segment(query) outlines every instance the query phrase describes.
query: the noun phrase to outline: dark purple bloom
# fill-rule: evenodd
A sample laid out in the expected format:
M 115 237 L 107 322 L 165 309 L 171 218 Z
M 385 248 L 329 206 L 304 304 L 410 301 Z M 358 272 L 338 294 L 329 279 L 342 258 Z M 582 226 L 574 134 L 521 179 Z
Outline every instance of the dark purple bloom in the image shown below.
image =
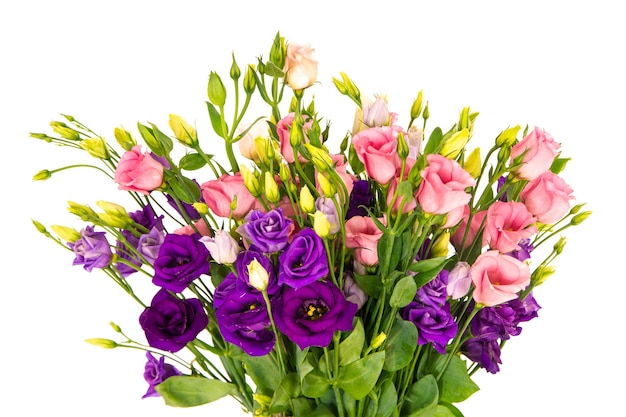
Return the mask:
M 348 331 L 353 329 L 353 319 L 357 310 L 357 305 L 347 301 L 342 293 L 333 283 L 326 281 L 315 281 L 307 286 L 297 289 L 287 286 L 283 287 L 282 301 L 274 306 L 274 319 L 279 330 L 302 349 L 310 346 L 325 347 L 329 344 L 335 331 Z
M 160 289 L 152 300 L 151 305 L 144 310 L 140 316 L 139 323 L 144 331 L 149 345 L 159 349 L 174 352 L 181 350 L 186 344 L 194 340 L 197 335 L 208 325 L 208 318 L 199 299 L 180 299 L 164 289 Z
M 155 227 L 160 231 L 164 230 L 163 226 L 162 221 L 164 217 L 162 214 L 158 218 L 150 205 L 146 205 L 140 210 L 128 214 L 133 221 L 148 230 L 150 230 Z
M 402 310 L 401 315 L 404 319 L 415 324 L 418 330 L 418 344 L 423 345 L 428 343 L 432 343 L 435 349 L 441 354 L 445 354 L 447 343 L 457 334 L 458 326 L 450 312 L 449 305 L 437 306 L 430 304 L 426 305 L 416 301 L 413 301 Z
M 182 375 L 180 371 L 171 364 L 166 364 L 163 356 L 162 355 L 158 361 L 150 352 L 146 352 L 147 361 L 145 365 L 144 378 L 149 385 L 149 388 L 142 398 L 153 397 L 159 396 L 159 393 L 155 389 L 155 387 L 170 377 Z
M 106 268 L 109 264 L 112 258 L 112 254 L 110 246 L 107 240 L 105 232 L 94 232 L 94 226 L 86 226 L 81 232 L 81 238 L 72 243 L 68 243 L 69 247 L 75 252 L 75 258 L 72 265 L 82 265 L 84 269 L 90 272 L 94 268 Z
M 353 183 L 353 189 L 350 195 L 349 202 L 349 206 L 346 215 L 346 219 L 356 216 L 368 216 L 366 209 L 360 206 L 371 207 L 373 197 L 367 180 L 358 180 Z
M 121 234 L 125 237 L 125 241 L 118 240 L 116 244 L 116 254 L 118 258 L 123 259 L 130 263 L 131 265 L 123 262 L 117 262 L 116 266 L 123 277 L 127 277 L 138 270 L 142 263 L 139 257 L 131 248 L 137 249 L 139 240 L 133 233 L 127 230 L 121 230 Z M 135 269 L 132 265 L 137 265 Z
M 329 272 L 329 267 L 323 240 L 317 235 L 313 229 L 305 228 L 298 233 L 284 252 L 279 257 L 280 262 L 279 269 L 278 281 L 280 285 L 285 284 L 293 288 L 300 288 L 327 276 Z
M 418 289 L 416 295 L 415 300 L 427 305 L 440 306 L 445 304 L 447 297 L 447 288 L 449 271 L 443 269 L 438 275 L 426 284 Z
M 245 221 L 237 230 L 239 234 L 251 242 L 254 248 L 265 253 L 271 253 L 280 251 L 287 245 L 289 234 L 293 227 L 293 222 L 284 216 L 282 209 L 278 208 L 265 213 L 259 210 L 253 210 L 246 216 Z
M 491 340 L 482 338 L 471 338 L 462 344 L 461 351 L 467 358 L 477 363 L 488 372 L 494 374 L 500 370 L 498 365 L 502 363 L 500 358 L 501 350 L 497 340 Z
M 216 318 L 221 333 L 225 340 L 239 347 L 250 356 L 262 356 L 268 354 L 275 345 L 275 335 L 271 328 L 271 323 L 265 302 L 260 292 L 240 292 L 236 283 L 237 279 L 233 273 L 231 278 L 226 278 L 216 290 L 214 303 Z
M 201 275 L 209 273 L 210 267 L 208 259 L 209 255 L 208 249 L 199 239 L 200 236 L 196 234 L 190 235 L 185 235 L 167 234 L 160 248 L 158 256 L 154 264 L 155 273 L 152 281 L 156 285 L 175 292 L 181 292 L 195 279 Z
M 538 317 L 538 310 L 541 308 L 535 299 L 532 293 L 529 293 L 522 301 L 518 298 L 512 300 L 507 303 L 515 310 L 516 314 L 516 321 L 518 324 L 522 322 L 526 322 Z
M 507 177 L 505 176 L 500 176 L 497 182 L 497 187 L 496 192 L 499 193 L 504 185 L 506 181 Z M 508 196 L 506 192 L 504 192 L 500 198 L 499 201 L 506 202 L 508 201 Z
M 245 287 L 240 287 L 241 292 L 253 291 L 258 291 L 249 285 L 249 276 L 247 267 L 255 258 L 268 273 L 269 277 L 268 284 L 266 290 L 270 297 L 279 292 L 279 287 L 277 277 L 270 259 L 261 252 L 253 250 L 246 251 L 240 252 L 235 263 L 237 274 L 241 284 L 245 284 Z
M 521 333 L 521 327 L 517 326 L 515 310 L 507 303 L 496 306 L 484 308 L 479 311 L 471 322 L 470 326 L 472 334 L 488 340 L 495 340 L 497 339 L 506 340 Z
M 535 247 L 530 243 L 530 239 L 522 239 L 518 242 L 519 250 L 515 250 L 508 253 L 508 255 L 512 256 L 520 261 L 524 261 L 530 258 L 530 253 Z

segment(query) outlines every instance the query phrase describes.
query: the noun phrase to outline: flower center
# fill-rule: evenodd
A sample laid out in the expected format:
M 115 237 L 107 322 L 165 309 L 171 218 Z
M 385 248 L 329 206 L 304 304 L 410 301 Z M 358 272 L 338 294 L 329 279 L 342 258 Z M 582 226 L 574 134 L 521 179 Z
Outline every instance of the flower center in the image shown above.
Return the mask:
M 329 310 L 327 306 L 323 305 L 315 304 L 312 303 L 308 305 L 306 313 L 307 316 L 310 320 L 315 321 L 322 317 L 325 313 Z

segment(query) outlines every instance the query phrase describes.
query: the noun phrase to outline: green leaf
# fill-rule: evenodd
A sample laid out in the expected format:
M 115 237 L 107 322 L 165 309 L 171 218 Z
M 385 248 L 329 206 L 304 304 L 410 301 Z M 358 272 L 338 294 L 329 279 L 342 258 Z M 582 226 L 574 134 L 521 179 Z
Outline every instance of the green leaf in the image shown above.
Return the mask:
M 213 128 L 217 135 L 223 138 L 227 138 L 226 137 L 227 132 L 224 132 L 222 126 L 220 113 L 211 102 L 206 102 L 210 118 L 211 124 Z
M 152 129 L 138 122 L 137 126 L 139 132 L 143 139 L 143 140 L 153 153 L 161 157 L 165 155 L 163 150 L 160 145 L 158 141 L 154 135 Z
M 330 383 L 327 377 L 318 369 L 314 369 L 314 370 L 306 374 L 303 379 L 302 384 L 302 393 L 306 396 L 310 398 L 319 398 L 326 394 L 330 387 Z
M 339 373 L 337 379 L 337 386 L 345 391 L 357 400 L 363 399 L 373 388 L 377 381 L 382 369 L 385 357 L 385 352 L 376 352 L 339 369 Z
M 191 171 L 199 169 L 206 165 L 206 161 L 200 154 L 196 153 L 188 153 L 181 158 L 179 163 L 179 167 L 184 170 Z
M 401 369 L 410 363 L 417 346 L 418 335 L 416 326 L 412 323 L 400 318 L 396 318 L 386 341 L 386 354 L 383 369 L 389 372 L 394 372 Z
M 269 409 L 269 414 L 277 414 L 288 410 L 291 405 L 291 399 L 301 396 L 301 392 L 300 385 L 297 373 L 290 373 L 285 376 L 276 389 L 272 398 Z
M 320 404 L 315 410 L 315 411 L 310 414 L 307 414 L 308 417 L 336 417 L 334 413 L 327 406 L 323 404 Z M 301 414 L 297 414 L 295 415 L 299 415 Z
M 434 414 L 433 413 L 432 417 L 464 417 L 460 410 L 457 409 L 454 405 L 447 403 L 438 404 Z
M 160 146 L 164 153 L 165 154 L 161 156 L 169 155 L 173 148 L 173 142 L 170 137 L 163 133 L 158 128 L 155 124 L 151 123 L 153 135 L 157 140 L 159 142 Z
M 435 378 L 432 374 L 428 374 L 412 385 L 404 401 L 401 415 L 408 417 L 432 417 L 436 410 L 438 402 L 438 391 L 437 382 Z
M 383 287 L 380 276 L 376 275 L 368 275 L 354 274 L 354 278 L 361 289 L 369 296 L 375 298 L 379 297 Z
M 241 349 L 231 345 L 231 357 L 244 363 L 246 372 L 250 377 L 259 391 L 265 393 L 272 393 L 276 387 L 280 384 L 282 377 L 278 366 L 270 355 L 260 356 L 251 356 L 244 353 Z
M 174 195 L 179 199 L 186 203 L 192 204 L 199 201 L 200 195 L 200 190 L 197 184 L 191 180 L 185 177 L 181 176 L 177 176 L 174 180 L 168 182 L 171 188 Z
M 398 399 L 397 392 L 396 388 L 393 382 L 389 379 L 383 383 L 380 396 L 378 402 L 378 409 L 375 415 L 377 417 L 387 417 L 391 416 L 397 404 Z
M 402 253 L 402 240 L 395 235 L 390 233 L 384 233 L 378 241 L 377 248 L 379 263 L 378 271 L 381 276 L 385 276 L 397 267 Z
M 389 301 L 390 306 L 393 308 L 401 308 L 407 306 L 415 297 L 417 291 L 417 287 L 414 278 L 410 275 L 399 280 L 395 286 Z
M 464 401 L 480 389 L 478 386 L 471 378 L 468 374 L 467 369 L 466 362 L 455 354 L 451 359 L 449 364 L 439 381 L 439 385 L 440 401 L 451 403 L 456 403 Z M 444 358 L 447 356 L 442 356 L 439 362 Z
M 414 263 L 409 267 L 409 271 L 417 273 L 423 272 L 439 268 L 440 271 L 445 264 L 448 258 L 442 257 L 432 258 L 419 261 Z
M 561 172 L 565 169 L 566 165 L 571 159 L 572 158 L 557 158 L 559 157 L 555 158 L 550 168 L 550 171 L 555 174 L 559 174 Z
M 188 376 L 172 376 L 156 386 L 156 390 L 164 400 L 167 405 L 177 407 L 192 407 L 208 403 L 219 399 L 228 395 L 235 394 L 237 390 L 235 385 L 215 380 L 202 377 Z
M 439 150 L 443 144 L 443 139 L 444 137 L 441 128 L 436 127 L 431 134 L 425 146 L 423 154 L 426 155 L 434 153 L 438 153 L 438 149 Z
M 286 74 L 281 70 L 283 69 L 278 68 L 275 64 L 270 61 L 269 60 L 266 64 L 265 69 L 265 74 L 272 77 L 277 77 L 279 78 L 284 76 Z
M 359 359 L 365 342 L 365 335 L 363 326 L 360 318 L 357 318 L 354 328 L 348 337 L 340 343 L 339 350 L 339 363 L 342 367 Z

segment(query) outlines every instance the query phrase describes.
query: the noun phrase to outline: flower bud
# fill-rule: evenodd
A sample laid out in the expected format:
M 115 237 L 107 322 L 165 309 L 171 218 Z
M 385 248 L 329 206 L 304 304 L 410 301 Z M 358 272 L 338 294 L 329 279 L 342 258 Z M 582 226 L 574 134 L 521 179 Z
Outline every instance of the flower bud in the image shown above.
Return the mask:
M 299 200 L 300 208 L 306 213 L 312 213 L 315 209 L 315 201 L 309 189 L 306 185 L 303 185 L 300 191 Z
M 339 233 L 341 226 L 338 215 L 337 208 L 333 199 L 326 197 L 318 197 L 315 202 L 315 208 L 325 214 L 330 226 L 330 234 L 335 234 Z
M 49 234 L 44 225 L 37 221 L 33 219 L 32 222 L 33 224 L 40 233 L 47 235 Z
M 245 76 L 244 75 L 243 86 L 244 90 L 246 94 L 250 95 L 254 92 L 256 85 L 255 69 L 253 65 L 248 65 Z
M 582 208 L 585 204 L 583 203 L 576 205 L 570 209 L 569 214 L 572 215 L 577 214 Z
M 269 202 L 276 203 L 280 200 L 280 193 L 276 182 L 272 174 L 266 171 L 264 175 L 264 193 Z
M 336 193 L 336 188 L 328 179 L 322 172 L 318 172 L 317 175 L 317 179 L 319 186 L 322 191 L 323 195 L 330 198 L 334 196 Z
M 480 175 L 481 169 L 481 163 L 480 148 L 477 147 L 466 157 L 464 165 L 464 169 L 475 179 Z
M 413 125 L 408 130 L 406 139 L 407 139 L 409 150 L 409 157 L 415 160 L 420 156 L 422 152 L 423 136 L 423 129 Z
M 508 128 L 501 132 L 496 139 L 496 145 L 500 147 L 504 146 L 509 147 L 513 146 L 516 140 L 517 134 L 521 128 L 520 125 Z
M 325 214 L 320 210 L 316 210 L 312 215 L 313 219 L 313 228 L 317 235 L 323 239 L 329 236 L 330 232 L 330 223 L 327 218 Z
M 402 161 L 403 160 L 404 160 L 409 156 L 410 152 L 408 144 L 406 140 L 405 141 L 405 137 L 404 133 L 400 132 L 398 135 L 397 142 L 397 149 L 398 155 Z
M 285 183 L 289 182 L 291 178 L 291 173 L 288 166 L 286 164 L 282 163 L 279 166 L 279 177 L 282 182 Z
M 267 270 L 259 263 L 257 259 L 253 259 L 247 266 L 247 268 L 249 279 L 249 284 L 256 289 L 262 292 L 266 290 L 269 280 L 269 274 Z
M 103 138 L 99 137 L 95 137 L 91 138 L 87 138 L 80 142 L 80 147 L 88 152 L 92 157 L 105 160 L 110 157 L 107 146 L 106 142 Z
M 84 221 L 92 221 L 98 218 L 98 216 L 93 209 L 85 205 L 81 205 L 72 201 L 68 201 L 68 211 L 73 214 L 79 217 Z
M 62 138 L 70 140 L 76 141 L 80 140 L 80 136 L 79 132 L 62 122 L 58 122 L 54 121 L 49 123 L 55 133 L 59 134 Z
M 58 225 L 50 225 L 51 229 L 63 240 L 73 243 L 82 237 L 81 236 L 80 232 L 72 228 Z
M 36 181 L 41 181 L 46 180 L 50 178 L 52 174 L 49 170 L 45 169 L 40 171 L 31 178 Z
M 258 179 L 255 174 L 252 173 L 246 165 L 240 165 L 240 170 L 244 184 L 246 187 L 254 197 L 259 197 L 261 194 L 261 187 Z
M 420 115 L 422 111 L 423 98 L 423 94 L 422 90 L 420 90 L 417 97 L 413 103 L 410 111 L 410 115 L 412 119 L 417 119 Z
M 122 128 L 116 127 L 114 131 L 114 135 L 119 145 L 126 151 L 130 151 L 133 147 L 137 145 L 136 140 L 132 137 L 131 133 Z
M 555 244 L 553 248 L 553 249 L 557 255 L 562 253 L 566 243 L 566 238 L 564 237 L 560 237 L 560 238 Z
M 309 143 L 305 143 L 304 146 L 309 153 L 311 157 L 310 161 L 314 164 L 318 171 L 324 172 L 333 167 L 333 162 L 332 158 L 326 150 L 322 149 L 314 146 Z
M 429 119 L 430 115 L 429 107 L 428 102 L 427 102 L 424 108 L 423 114 L 422 116 L 425 122 Z
M 383 332 L 381 332 L 372 340 L 371 345 L 370 343 L 372 349 L 375 349 L 381 346 L 382 344 L 386 339 L 387 335 Z
M 470 131 L 466 128 L 451 135 L 451 137 L 446 140 L 441 150 L 440 154 L 444 156 L 449 159 L 455 159 L 464 148 L 468 142 L 470 138 Z
M 588 218 L 592 213 L 591 211 L 586 211 L 576 214 L 571 220 L 571 224 L 574 225 L 578 225 L 580 224 Z
M 445 231 L 439 235 L 433 243 L 431 250 L 431 255 L 434 257 L 443 257 L 447 256 L 449 248 L 450 238 L 450 231 Z
M 281 37 L 279 33 L 277 33 L 274 39 L 272 46 L 270 50 L 269 58 L 272 63 L 277 67 L 282 69 L 285 64 L 285 60 L 287 51 L 287 48 L 284 37 Z
M 196 147 L 198 144 L 197 133 L 195 128 L 188 123 L 185 119 L 180 116 L 173 114 L 169 114 L 169 125 L 175 136 L 178 141 L 182 144 L 189 147 Z
M 362 108 L 362 120 L 364 124 L 370 127 L 379 127 L 387 125 L 389 122 L 389 112 L 386 97 L 382 96 L 377 96 L 373 103 L 365 103 Z
M 95 346 L 96 346 L 108 349 L 112 349 L 118 346 L 118 344 L 114 341 L 109 339 L 99 338 L 91 338 L 89 339 L 85 339 L 85 343 L 86 342 Z
M 551 276 L 555 273 L 554 267 L 549 266 L 545 265 L 541 265 L 531 274 L 531 287 L 535 287 L 540 285 L 543 283 Z
M 453 299 L 459 299 L 466 295 L 470 288 L 471 284 L 470 269 L 470 265 L 465 262 L 458 262 L 449 273 L 448 277 L 447 294 Z
M 205 215 L 208 214 L 208 208 L 207 204 L 200 202 L 194 202 L 192 205 L 197 212 L 201 215 Z
M 130 217 L 125 209 L 120 205 L 111 202 L 101 201 L 97 201 L 96 204 L 106 212 L 98 215 L 99 218 L 108 225 L 114 227 L 123 228 L 127 228 L 134 223 Z
M 241 249 L 237 241 L 225 230 L 217 230 L 214 237 L 204 236 L 199 239 L 207 248 L 212 257 L 217 263 L 225 265 L 230 265 L 234 264 Z
M 235 59 L 234 52 L 232 55 L 232 63 L 230 71 L 230 75 L 231 79 L 236 80 L 234 81 L 238 80 L 241 74 L 240 68 L 238 66 Z
M 122 331 L 120 327 L 116 324 L 113 322 L 109 322 L 110 326 L 112 327 L 114 331 L 118 333 L 122 333 Z
M 224 106 L 226 99 L 226 90 L 219 76 L 216 72 L 212 71 L 210 73 L 207 92 L 208 93 L 208 97 L 211 103 L 219 107 Z

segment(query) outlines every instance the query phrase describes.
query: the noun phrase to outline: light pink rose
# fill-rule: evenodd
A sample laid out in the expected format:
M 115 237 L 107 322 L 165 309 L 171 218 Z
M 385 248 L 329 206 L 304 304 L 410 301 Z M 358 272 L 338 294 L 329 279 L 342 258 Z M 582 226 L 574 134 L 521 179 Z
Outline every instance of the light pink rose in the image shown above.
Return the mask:
M 240 171 L 235 174 L 231 175 L 225 174 L 215 180 L 208 181 L 201 185 L 202 194 L 205 201 L 214 214 L 221 217 L 228 218 L 230 214 L 231 210 L 230 206 L 236 195 L 237 201 L 236 207 L 232 214 L 234 219 L 240 219 L 245 217 L 251 210 L 257 206 L 258 202 L 245 186 Z
M 523 203 L 517 202 L 496 202 L 488 208 L 484 236 L 484 240 L 492 248 L 504 253 L 520 249 L 518 244 L 521 239 L 527 238 L 537 233 L 536 218 L 531 214 Z
M 473 299 L 478 303 L 487 306 L 495 306 L 514 299 L 518 297 L 517 293 L 527 287 L 530 282 L 530 271 L 528 265 L 511 256 L 502 254 L 495 250 L 490 250 L 480 255 L 473 264 L 470 269 L 470 276 L 475 288 L 473 292 Z
M 383 233 L 376 225 L 370 217 L 364 216 L 353 216 L 345 223 L 346 235 L 346 247 L 354 249 L 355 260 L 360 263 L 367 266 L 373 266 L 378 264 L 378 260 L 377 245 Z
M 535 127 L 524 139 L 512 147 L 510 158 L 511 165 L 515 159 L 524 153 L 521 166 L 514 171 L 515 175 L 519 178 L 526 180 L 533 180 L 548 170 L 559 152 L 560 146 L 547 132 Z
M 286 82 L 292 89 L 297 90 L 306 88 L 312 85 L 317 80 L 318 68 L 318 61 L 313 59 L 313 53 L 316 51 L 308 45 L 301 45 L 296 43 L 288 43 L 284 71 L 286 74 Z
M 426 156 L 428 164 L 421 172 L 422 181 L 420 183 L 417 193 L 417 201 L 425 212 L 435 214 L 446 214 L 456 209 L 465 205 L 469 202 L 471 195 L 464 190 L 467 188 L 475 185 L 475 181 L 468 172 L 463 169 L 458 162 L 437 154 L 431 154 Z
M 367 175 L 380 184 L 387 184 L 396 174 L 397 169 L 401 166 L 401 161 L 397 153 L 397 140 L 400 129 L 388 126 L 370 128 L 362 131 L 353 136 L 352 141 L 355 151 L 359 159 L 364 164 Z
M 163 182 L 164 170 L 164 166 L 148 153 L 141 153 L 141 145 L 136 145 L 131 150 L 124 153 L 120 159 L 116 168 L 114 179 L 120 190 L 133 191 L 147 195 L 153 190 L 161 186 Z
M 465 238 L 470 211 L 469 206 L 463 206 L 463 217 L 461 222 L 455 231 L 452 235 L 450 240 L 457 251 L 461 249 L 470 247 L 474 242 L 476 238 L 479 238 L 481 242 L 480 247 L 484 246 L 482 236 L 482 231 L 481 226 L 483 225 L 483 221 L 488 211 L 485 210 L 475 213 L 472 217 L 470 228 Z M 466 243 L 463 245 L 464 238 Z
M 538 221 L 545 224 L 553 223 L 561 219 L 570 209 L 570 200 L 575 198 L 571 195 L 573 190 L 562 178 L 552 172 L 548 171 L 526 185 L 520 196 L 522 201 L 533 215 L 536 216 Z
M 280 146 L 280 151 L 284 159 L 289 163 L 295 163 L 293 149 L 290 142 L 290 132 L 295 116 L 294 112 L 288 114 L 276 123 L 276 131 L 279 138 Z M 309 142 L 307 135 L 307 133 L 310 129 L 312 125 L 312 120 L 309 120 L 307 116 L 303 115 L 304 121 L 303 131 L 305 143 Z M 301 163 L 307 162 L 307 160 L 298 154 L 298 158 Z

